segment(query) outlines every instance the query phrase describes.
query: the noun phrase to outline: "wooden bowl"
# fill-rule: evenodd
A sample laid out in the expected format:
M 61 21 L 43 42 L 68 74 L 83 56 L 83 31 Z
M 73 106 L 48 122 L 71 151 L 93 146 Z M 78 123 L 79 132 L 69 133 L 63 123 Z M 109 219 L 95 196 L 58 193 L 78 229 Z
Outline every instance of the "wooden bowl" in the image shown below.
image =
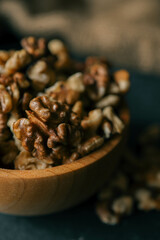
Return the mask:
M 127 137 L 127 132 L 129 121 L 129 112 L 127 108 L 123 108 L 121 111 L 121 117 L 125 123 L 126 126 L 121 136 L 116 136 L 103 145 L 103 147 L 92 153 L 76 161 L 76 162 L 47 169 L 41 170 L 14 170 L 0 169 L 0 212 L 9 214 L 22 215 L 26 216 L 29 215 L 39 215 L 53 213 L 76 205 L 93 195 L 109 178 L 113 172 L 113 171 L 118 165 L 118 161 L 123 151 Z

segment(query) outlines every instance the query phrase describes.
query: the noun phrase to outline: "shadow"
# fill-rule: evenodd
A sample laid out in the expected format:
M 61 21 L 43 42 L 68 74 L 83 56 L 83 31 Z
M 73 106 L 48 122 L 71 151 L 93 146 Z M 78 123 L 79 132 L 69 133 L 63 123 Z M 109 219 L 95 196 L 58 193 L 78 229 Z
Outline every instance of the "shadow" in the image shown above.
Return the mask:
M 0 16 L 0 45 L 2 50 L 2 48 L 4 49 L 15 48 L 19 48 L 18 38 L 16 34 L 12 29 L 8 23 L 7 22 L 6 18 L 4 16 Z
M 86 12 L 88 9 L 88 5 L 86 0 L 81 0 L 77 1 L 71 0 L 66 1 L 64 0 L 49 0 L 45 1 L 33 0 L 31 1 L 25 0 L 23 1 L 27 7 L 29 12 L 32 14 L 46 13 L 52 11 L 75 11 L 79 12 L 81 11 Z

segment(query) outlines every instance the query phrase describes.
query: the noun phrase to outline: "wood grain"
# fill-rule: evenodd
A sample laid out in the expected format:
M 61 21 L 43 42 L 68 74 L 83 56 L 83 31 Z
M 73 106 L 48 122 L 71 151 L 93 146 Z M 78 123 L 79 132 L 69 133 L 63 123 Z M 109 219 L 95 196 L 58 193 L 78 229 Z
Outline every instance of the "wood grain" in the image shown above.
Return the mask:
M 129 112 L 127 108 L 121 110 L 121 116 L 126 124 L 126 126 L 121 136 L 116 136 L 107 142 L 103 147 L 87 156 L 80 159 L 73 163 L 42 170 L 12 170 L 0 169 L 0 212 L 9 214 L 29 216 L 30 215 L 41 215 L 59 211 L 76 205 L 90 197 L 107 181 L 113 172 L 113 171 L 118 165 L 119 159 L 124 150 L 128 130 L 129 118 Z

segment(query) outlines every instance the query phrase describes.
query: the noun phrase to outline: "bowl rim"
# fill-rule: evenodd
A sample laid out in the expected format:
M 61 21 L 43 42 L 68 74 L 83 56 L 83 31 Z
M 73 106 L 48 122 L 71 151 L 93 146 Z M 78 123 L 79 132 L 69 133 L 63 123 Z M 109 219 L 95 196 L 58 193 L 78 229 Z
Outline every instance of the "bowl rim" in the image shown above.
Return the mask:
M 128 106 L 125 105 L 125 106 L 121 108 L 120 112 L 120 116 L 123 121 L 124 121 L 125 125 L 121 135 L 116 135 L 114 136 L 110 139 L 100 148 L 81 158 L 72 163 L 68 163 L 63 165 L 56 166 L 51 168 L 42 169 L 26 170 L 22 170 L 10 169 L 0 168 L 0 178 L 20 178 L 25 179 L 23 178 L 31 179 L 44 178 L 49 177 L 53 177 L 59 175 L 63 175 L 67 173 L 72 173 L 70 172 L 77 171 L 95 162 L 99 159 L 102 158 L 109 153 L 119 144 L 123 137 L 128 127 L 130 120 L 130 115 L 129 111 Z

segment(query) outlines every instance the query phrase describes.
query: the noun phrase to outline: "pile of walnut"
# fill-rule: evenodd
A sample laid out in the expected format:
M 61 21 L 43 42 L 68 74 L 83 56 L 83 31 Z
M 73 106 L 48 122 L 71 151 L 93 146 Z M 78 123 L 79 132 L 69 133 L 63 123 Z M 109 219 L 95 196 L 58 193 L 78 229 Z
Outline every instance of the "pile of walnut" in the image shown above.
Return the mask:
M 105 139 L 109 139 L 115 134 L 119 134 L 123 131 L 124 125 L 119 116 L 119 110 L 124 96 L 130 88 L 129 73 L 123 69 L 112 73 L 106 60 L 102 58 L 92 57 L 88 57 L 84 63 L 77 62 L 72 59 L 64 43 L 59 40 L 52 40 L 47 43 L 45 39 L 41 38 L 28 37 L 21 40 L 22 50 L 0 51 L 0 141 L 1 167 L 20 169 L 42 169 L 52 167 L 58 165 L 72 162 L 98 148 L 103 144 Z
M 99 193 L 96 207 L 96 211 L 98 215 L 102 222 L 113 225 L 117 224 L 124 216 L 131 214 L 136 207 L 141 210 L 147 211 L 152 210 L 160 210 L 160 126 L 154 125 L 148 128 L 140 137 L 138 147 L 138 153 L 132 152 L 127 150 L 123 158 L 119 168 L 112 179 L 111 178 L 110 184 L 106 185 Z

